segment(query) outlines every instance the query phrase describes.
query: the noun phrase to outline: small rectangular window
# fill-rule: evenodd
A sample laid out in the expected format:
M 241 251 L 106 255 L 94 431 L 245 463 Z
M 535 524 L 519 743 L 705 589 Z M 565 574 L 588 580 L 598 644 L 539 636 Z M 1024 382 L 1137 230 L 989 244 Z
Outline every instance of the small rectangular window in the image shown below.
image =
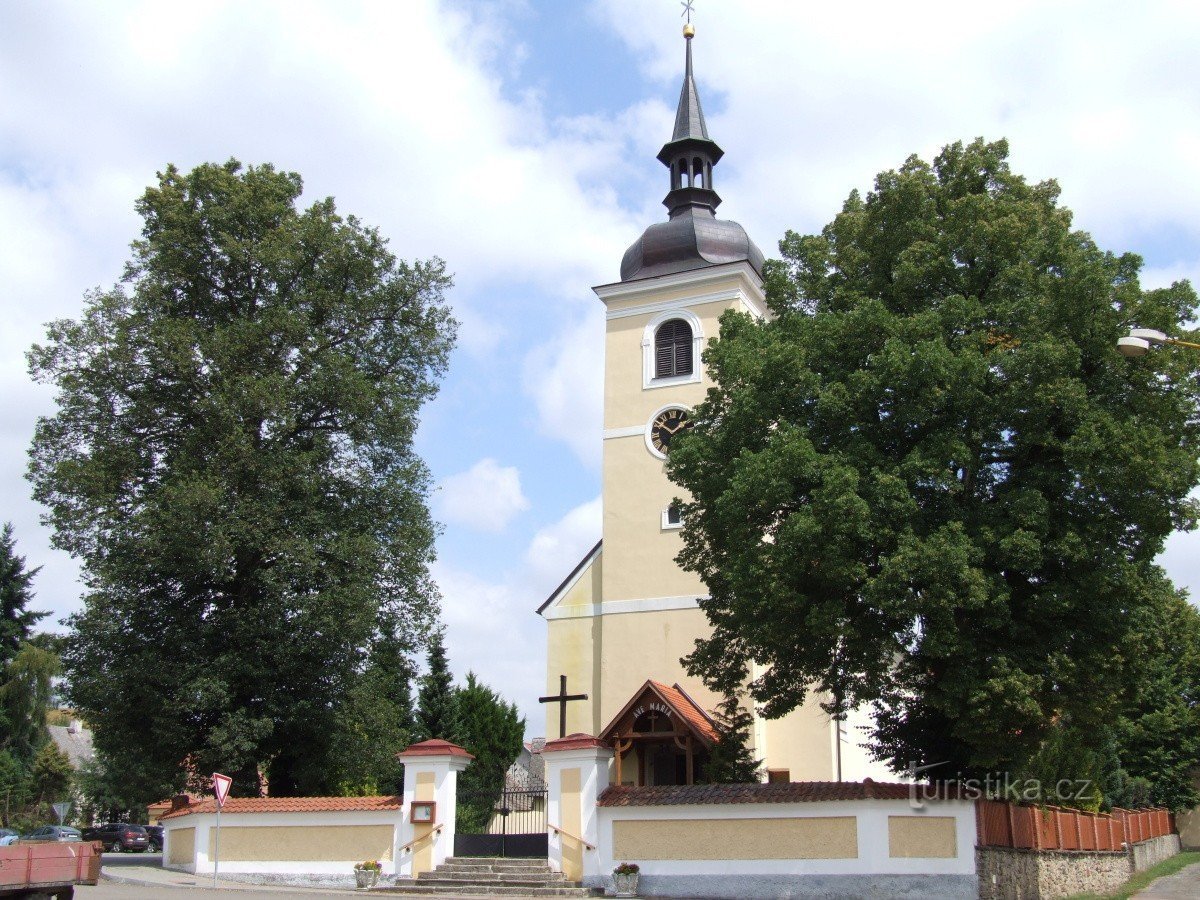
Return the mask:
M 790 783 L 790 770 L 786 769 L 768 769 L 768 783 Z
M 682 511 L 678 504 L 672 504 L 662 511 L 662 530 L 677 529 L 682 528 Z

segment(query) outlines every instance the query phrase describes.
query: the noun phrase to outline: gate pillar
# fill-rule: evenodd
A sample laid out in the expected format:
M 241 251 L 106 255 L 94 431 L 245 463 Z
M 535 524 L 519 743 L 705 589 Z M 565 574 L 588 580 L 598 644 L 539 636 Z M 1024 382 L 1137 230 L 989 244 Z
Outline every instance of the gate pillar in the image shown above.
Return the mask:
M 402 819 L 394 855 L 396 875 L 412 877 L 435 868 L 453 853 L 456 818 L 457 773 L 464 770 L 474 757 L 463 748 L 444 740 L 433 739 L 411 745 L 397 755 L 404 765 L 404 781 Z
M 599 861 L 600 834 L 597 805 L 600 795 L 610 783 L 610 763 L 614 752 L 606 743 L 590 735 L 578 733 L 547 742 L 542 752 L 545 763 L 548 794 L 549 865 L 573 881 L 582 881 L 587 886 L 603 886 L 604 880 Z

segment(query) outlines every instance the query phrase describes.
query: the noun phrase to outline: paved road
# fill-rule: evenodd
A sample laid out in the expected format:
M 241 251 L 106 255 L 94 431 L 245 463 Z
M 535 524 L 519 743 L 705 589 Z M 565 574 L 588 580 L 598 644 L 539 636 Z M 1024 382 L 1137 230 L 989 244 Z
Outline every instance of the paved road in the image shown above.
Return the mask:
M 1144 890 L 1134 896 L 1140 900 L 1195 900 L 1200 897 L 1200 863 L 1195 863 L 1184 868 L 1172 875 L 1157 879 Z

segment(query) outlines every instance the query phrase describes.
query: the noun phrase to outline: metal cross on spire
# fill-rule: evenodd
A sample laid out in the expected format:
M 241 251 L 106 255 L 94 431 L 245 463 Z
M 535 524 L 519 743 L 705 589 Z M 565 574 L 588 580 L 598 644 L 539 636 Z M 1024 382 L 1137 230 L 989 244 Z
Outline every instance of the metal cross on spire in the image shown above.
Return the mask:
M 680 5 L 685 8 L 682 14 L 681 12 L 681 16 L 686 16 L 686 20 L 687 24 L 691 24 L 691 16 L 694 11 L 693 4 L 693 0 L 681 0 Z

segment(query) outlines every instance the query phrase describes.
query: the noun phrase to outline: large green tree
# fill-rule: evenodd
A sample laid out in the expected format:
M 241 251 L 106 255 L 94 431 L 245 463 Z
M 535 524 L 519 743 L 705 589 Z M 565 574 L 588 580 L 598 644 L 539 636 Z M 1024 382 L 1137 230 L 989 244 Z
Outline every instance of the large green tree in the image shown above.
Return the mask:
M 830 712 L 878 702 L 877 752 L 896 766 L 943 763 L 934 778 L 1015 769 L 1037 752 L 1055 721 L 1068 721 L 1084 736 L 1119 710 L 1132 617 L 1147 596 L 1153 561 L 1172 529 L 1193 527 L 1197 511 L 1187 497 L 1199 477 L 1196 356 L 1160 351 L 1131 362 L 1117 353 L 1116 342 L 1133 324 L 1182 335 L 1195 314 L 1196 294 L 1185 281 L 1157 291 L 1140 288 L 1138 256 L 1105 252 L 1073 225 L 1054 181 L 1030 184 L 1009 169 L 1006 143 L 947 146 L 931 165 L 915 157 L 878 177 L 868 197 L 853 193 L 821 235 L 788 234 L 766 274 L 770 319 L 727 313 L 704 358 L 716 386 L 694 412 L 695 429 L 673 446 L 667 470 L 686 491 L 683 566 L 702 575 L 711 595 L 701 603 L 714 631 L 687 659 L 690 670 L 724 693 L 748 681 L 751 695 L 774 718 L 796 708 L 810 690 L 820 691 Z M 749 680 L 751 659 L 766 666 L 761 677 Z
M 55 543 L 81 560 L 88 590 L 65 652 L 70 697 L 94 728 L 98 747 L 109 758 L 137 760 L 129 775 L 149 797 L 179 785 L 182 778 L 222 769 L 235 777 L 237 792 L 256 791 L 265 772 L 273 794 L 328 791 L 340 770 L 328 763 L 348 722 L 342 704 L 366 669 L 373 644 L 383 633 L 400 636 L 412 653 L 436 616 L 437 596 L 428 574 L 435 531 L 426 508 L 429 473 L 412 448 L 419 408 L 434 395 L 452 344 L 454 325 L 442 296 L 450 282 L 441 261 L 400 263 L 377 231 L 337 212 L 331 198 L 299 209 L 300 176 L 232 161 L 183 173 L 170 166 L 136 203 L 144 224 L 121 284 L 88 295 L 81 319 L 51 322 L 47 341 L 28 354 L 33 378 L 56 386 L 58 411 L 37 423 L 29 475 L 55 529 Z

